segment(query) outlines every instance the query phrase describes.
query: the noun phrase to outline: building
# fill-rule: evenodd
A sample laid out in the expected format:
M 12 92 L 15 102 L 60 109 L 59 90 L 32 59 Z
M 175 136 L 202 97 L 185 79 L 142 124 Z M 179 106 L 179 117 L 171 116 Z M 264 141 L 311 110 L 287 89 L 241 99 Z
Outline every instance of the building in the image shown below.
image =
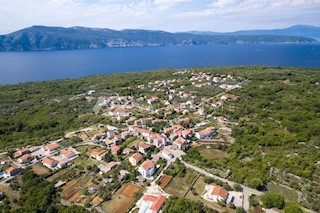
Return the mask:
M 140 166 L 138 170 L 138 171 L 142 176 L 146 178 L 150 177 L 154 174 L 156 169 L 155 164 L 153 161 L 147 160 L 143 162 Z
M 7 177 L 11 177 L 16 175 L 20 173 L 22 170 L 23 169 L 15 165 L 12 165 L 11 167 L 6 170 L 5 174 Z
M 167 138 L 166 136 L 162 134 L 154 133 L 147 137 L 148 142 L 151 143 L 157 147 L 161 147 L 166 145 L 167 143 Z
M 24 148 L 22 149 L 21 149 L 13 153 L 13 157 L 16 158 L 22 156 L 22 155 L 31 153 L 29 148 Z
M 152 195 L 144 195 L 142 198 L 140 205 L 139 212 L 137 213 L 156 213 L 160 212 L 161 209 L 166 200 L 166 197 L 162 195 L 156 195 L 158 196 Z
M 47 157 L 42 160 L 43 165 L 51 169 L 55 167 L 59 162 L 56 160 L 50 157 Z
M 70 159 L 78 155 L 76 153 L 72 151 L 67 149 L 64 149 L 60 151 L 60 155 L 65 158 L 68 159 Z
M 180 137 L 177 138 L 173 143 L 177 148 L 182 149 L 183 146 L 184 148 L 187 144 L 187 140 L 180 136 Z
M 137 166 L 138 163 L 142 160 L 143 156 L 139 153 L 134 153 L 133 155 L 129 157 L 129 161 L 132 166 Z
M 90 157 L 95 159 L 99 161 L 102 161 L 107 153 L 109 151 L 105 150 L 97 150 L 95 149 L 91 151 L 90 156 Z
M 106 165 L 109 170 L 111 170 L 117 167 L 118 164 L 115 162 L 113 161 L 106 164 Z
M 117 145 L 115 145 L 111 147 L 111 151 L 113 155 L 117 155 L 121 153 L 121 147 Z
M 229 193 L 228 192 L 228 191 L 220 186 L 216 186 L 212 187 L 211 193 L 210 190 L 207 196 L 208 199 L 213 201 L 216 202 L 225 202 L 227 199 Z
M 26 154 L 22 156 L 23 157 L 18 158 L 17 162 L 19 162 L 21 164 L 26 164 L 33 160 L 34 157 L 30 154 Z
M 170 159 L 174 158 L 174 156 L 169 150 L 165 149 L 163 149 L 162 154 L 165 158 Z
M 151 146 L 148 144 L 144 142 L 140 142 L 138 146 L 138 151 L 144 154 L 146 154 L 148 150 L 149 150 Z
M 59 149 L 61 147 L 56 143 L 53 143 L 49 144 L 45 146 L 42 147 L 43 150 L 47 152 L 51 152 L 50 153 L 54 151 Z
M 127 155 L 131 153 L 132 152 L 134 151 L 132 149 L 127 147 L 128 148 L 124 148 L 122 152 L 122 154 Z
M 158 97 L 154 96 L 152 97 L 149 99 L 148 99 L 147 103 L 151 105 L 152 104 L 157 103 L 159 101 Z
M 216 132 L 216 128 L 212 126 L 213 127 L 208 127 L 205 129 L 201 131 L 196 133 L 195 136 L 197 138 L 200 140 L 200 139 L 204 139 L 204 138 L 209 136 L 215 133 Z

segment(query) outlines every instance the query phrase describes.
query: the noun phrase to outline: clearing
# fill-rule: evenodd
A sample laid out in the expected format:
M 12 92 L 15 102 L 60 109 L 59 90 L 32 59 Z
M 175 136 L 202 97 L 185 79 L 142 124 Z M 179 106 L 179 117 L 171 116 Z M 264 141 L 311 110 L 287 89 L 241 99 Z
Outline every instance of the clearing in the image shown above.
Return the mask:
M 50 170 L 47 168 L 38 163 L 36 164 L 33 166 L 32 165 L 32 170 L 38 175 L 42 176 L 46 176 L 46 175 L 50 174 Z
M 273 193 L 275 193 L 282 194 L 285 198 L 286 200 L 293 201 L 297 201 L 298 197 L 298 193 L 291 189 L 271 183 L 269 184 L 268 185 L 269 191 Z
M 133 203 L 135 196 L 135 195 L 141 188 L 135 185 L 130 183 L 127 183 L 122 185 L 120 189 L 112 196 L 112 199 L 106 202 L 102 203 L 102 208 L 105 212 L 120 213 L 126 213 Z
M 198 175 L 194 170 L 188 168 L 184 177 L 181 177 L 183 178 L 177 176 L 172 179 L 169 184 L 165 187 L 165 191 L 170 194 L 181 196 L 183 196 L 185 192 L 189 189 L 189 187 Z
M 200 154 L 205 157 L 205 158 L 210 160 L 217 159 L 221 159 L 229 156 L 228 155 L 226 152 L 216 149 L 211 148 L 207 149 L 208 148 L 203 148 L 199 150 Z

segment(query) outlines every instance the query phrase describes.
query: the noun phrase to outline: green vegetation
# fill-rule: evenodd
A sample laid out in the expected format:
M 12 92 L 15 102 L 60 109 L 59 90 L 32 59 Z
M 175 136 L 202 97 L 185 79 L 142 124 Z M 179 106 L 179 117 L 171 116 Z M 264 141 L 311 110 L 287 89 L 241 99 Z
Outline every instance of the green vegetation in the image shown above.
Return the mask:
M 163 212 L 166 213 L 182 213 L 180 212 L 191 213 L 197 212 L 200 213 L 215 213 L 218 211 L 208 208 L 204 208 L 203 204 L 200 202 L 191 201 L 183 197 L 171 196 L 166 203 L 163 209 Z
M 285 206 L 285 200 L 283 195 L 270 193 L 271 192 L 266 192 L 261 196 L 261 200 L 266 208 L 271 208 L 275 207 L 279 209 L 283 209 Z

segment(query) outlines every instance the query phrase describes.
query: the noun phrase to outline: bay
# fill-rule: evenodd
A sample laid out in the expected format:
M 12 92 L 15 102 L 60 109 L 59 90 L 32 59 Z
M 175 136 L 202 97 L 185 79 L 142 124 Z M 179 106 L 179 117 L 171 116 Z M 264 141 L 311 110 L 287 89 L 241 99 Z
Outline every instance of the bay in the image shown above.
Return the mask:
M 304 67 L 320 68 L 320 44 L 228 44 L 224 45 L 188 46 L 141 47 L 117 48 L 61 51 L 13 52 L 0 52 L 0 84 L 10 84 L 24 82 L 49 80 L 81 77 L 98 74 L 106 74 L 122 72 L 139 71 L 164 68 L 182 68 L 212 66 L 262 65 L 281 66 Z

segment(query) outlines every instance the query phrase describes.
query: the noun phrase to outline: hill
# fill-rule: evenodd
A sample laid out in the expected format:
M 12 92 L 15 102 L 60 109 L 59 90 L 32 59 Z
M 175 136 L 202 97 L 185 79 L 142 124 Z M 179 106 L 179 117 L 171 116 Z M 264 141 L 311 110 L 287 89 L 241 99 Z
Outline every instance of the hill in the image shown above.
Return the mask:
M 201 35 L 271 35 L 292 36 L 297 36 L 301 37 L 312 38 L 317 40 L 320 41 L 320 27 L 313 26 L 307 25 L 296 25 L 286 28 L 282 29 L 262 30 L 244 30 L 232 32 L 225 33 L 211 32 L 205 31 L 207 32 L 195 31 L 189 33 L 191 33 Z
M 207 45 L 218 44 L 241 43 L 312 43 L 317 41 L 313 39 L 297 36 L 275 35 L 206 35 L 190 33 L 171 33 L 163 31 L 137 30 L 130 29 L 118 31 L 109 29 L 74 27 L 69 28 L 57 27 L 35 26 L 24 29 L 5 35 L 0 36 L 0 51 L 23 51 L 46 50 L 61 50 L 84 49 L 89 49 L 115 47 L 149 46 L 187 45 Z

